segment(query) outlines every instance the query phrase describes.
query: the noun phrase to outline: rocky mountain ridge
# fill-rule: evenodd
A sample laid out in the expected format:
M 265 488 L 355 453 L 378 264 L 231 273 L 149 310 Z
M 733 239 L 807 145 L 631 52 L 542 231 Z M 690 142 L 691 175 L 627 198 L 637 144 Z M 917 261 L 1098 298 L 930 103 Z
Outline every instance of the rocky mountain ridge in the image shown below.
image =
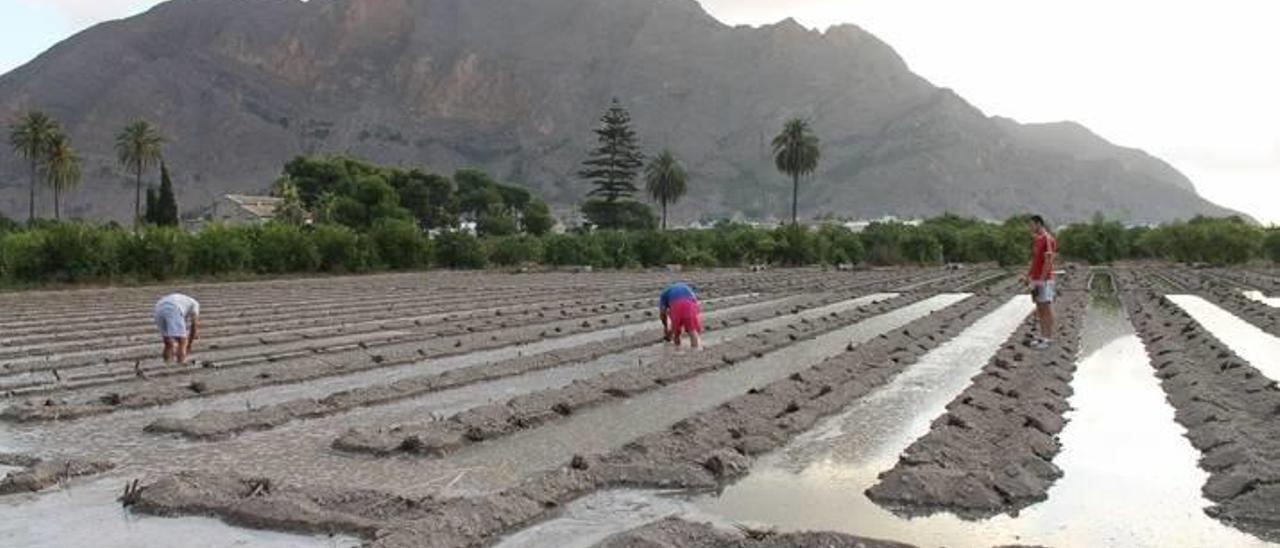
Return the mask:
M 588 189 L 575 174 L 591 143 L 591 127 L 613 96 L 630 108 L 641 142 L 650 154 L 668 146 L 682 159 L 691 175 L 691 195 L 672 210 L 674 220 L 721 216 L 782 217 L 789 208 L 790 182 L 773 169 L 768 141 L 788 117 L 808 116 L 824 142 L 821 169 L 800 191 L 802 216 L 913 217 L 949 211 L 995 219 L 1034 209 L 1064 222 L 1099 213 L 1144 222 L 1230 212 L 1198 197 L 1189 181 L 1170 166 L 1140 151 L 1117 147 L 1076 125 L 1025 125 L 985 115 L 958 96 L 915 75 L 890 46 L 852 24 L 814 32 L 791 20 L 758 28 L 723 25 L 689 0 L 172 0 L 140 15 L 91 27 L 0 78 L 0 119 L 11 120 L 26 108 L 43 107 L 64 123 L 86 160 L 84 185 L 68 201 L 73 215 L 125 219 L 132 211 L 130 180 L 113 160 L 113 134 L 134 117 L 149 118 L 168 138 L 166 153 L 184 210 L 200 209 L 221 193 L 263 191 L 293 155 L 349 152 L 373 161 L 447 171 L 472 165 L 533 189 L 564 208 L 578 202 Z M 13 155 L 0 155 L 0 212 L 19 217 L 26 211 L 26 168 Z

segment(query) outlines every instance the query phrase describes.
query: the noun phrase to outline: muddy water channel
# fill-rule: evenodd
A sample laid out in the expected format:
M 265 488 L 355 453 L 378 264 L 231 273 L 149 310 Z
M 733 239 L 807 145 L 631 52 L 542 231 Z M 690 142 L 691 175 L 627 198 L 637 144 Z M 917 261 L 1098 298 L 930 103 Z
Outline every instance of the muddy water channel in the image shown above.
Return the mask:
M 1061 548 L 1108 546 L 1144 547 L 1273 546 L 1210 519 L 1202 510 L 1210 504 L 1199 495 L 1206 474 L 1196 466 L 1198 454 L 1184 437 L 1150 367 L 1144 349 L 1119 305 L 1112 299 L 1095 299 L 1089 309 L 1069 423 L 1060 437 L 1064 448 L 1055 461 L 1065 474 L 1050 491 L 1047 500 L 1013 516 L 1001 516 L 983 521 L 966 521 L 946 513 L 907 519 L 875 505 L 862 493 L 877 481 L 877 474 L 892 467 L 901 451 L 921 435 L 1031 310 L 1025 298 L 1017 298 L 980 320 L 883 387 L 779 450 L 756 461 L 749 476 L 715 495 L 619 491 L 589 496 L 567 507 L 563 517 L 509 538 L 502 547 L 586 548 L 611 534 L 672 515 L 729 526 L 743 524 L 783 530 L 830 530 L 911 543 L 924 547 L 984 547 L 1006 544 L 1046 545 Z

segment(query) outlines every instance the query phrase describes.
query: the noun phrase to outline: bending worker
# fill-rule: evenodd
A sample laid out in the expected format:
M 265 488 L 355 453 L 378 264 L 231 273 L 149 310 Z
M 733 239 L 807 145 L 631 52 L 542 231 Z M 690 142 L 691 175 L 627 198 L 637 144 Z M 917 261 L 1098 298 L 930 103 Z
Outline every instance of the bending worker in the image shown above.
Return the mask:
M 199 320 L 200 304 L 193 298 L 177 292 L 163 297 L 155 304 L 153 315 L 163 340 L 163 360 L 167 364 L 176 359 L 179 364 L 185 364 L 192 351 L 193 342 L 199 337 Z
M 664 328 L 664 338 L 671 341 L 676 347 L 680 346 L 682 333 L 688 333 L 692 348 L 699 348 L 701 327 L 700 308 L 696 295 L 690 287 L 682 282 L 676 282 L 669 285 L 661 292 L 659 300 L 659 315 Z

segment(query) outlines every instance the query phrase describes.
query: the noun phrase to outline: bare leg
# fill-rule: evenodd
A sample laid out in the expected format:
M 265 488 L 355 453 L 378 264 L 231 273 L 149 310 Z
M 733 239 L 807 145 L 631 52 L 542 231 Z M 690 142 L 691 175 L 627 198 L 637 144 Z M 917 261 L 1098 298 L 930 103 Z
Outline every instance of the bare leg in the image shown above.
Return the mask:
M 176 346 L 175 356 L 174 356 L 179 364 L 185 364 L 187 359 L 188 339 L 184 337 L 175 338 Z
M 1055 320 L 1051 303 L 1042 303 L 1038 305 L 1041 318 L 1041 322 L 1042 336 L 1047 339 L 1053 340 L 1055 332 Z
M 163 354 L 162 352 L 163 361 L 167 364 L 173 360 L 175 351 L 174 339 L 166 337 L 163 340 Z
M 700 332 L 694 331 L 690 333 L 691 348 L 697 349 L 701 347 Z

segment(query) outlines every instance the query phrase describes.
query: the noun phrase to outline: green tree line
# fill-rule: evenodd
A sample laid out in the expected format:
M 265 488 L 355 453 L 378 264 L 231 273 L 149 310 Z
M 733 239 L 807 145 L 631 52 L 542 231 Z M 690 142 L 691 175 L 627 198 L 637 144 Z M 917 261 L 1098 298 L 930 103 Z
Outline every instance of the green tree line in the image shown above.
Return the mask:
M 0 278 L 14 283 L 75 282 L 106 280 L 163 280 L 188 276 L 307 273 L 343 273 L 419 269 L 434 267 L 467 269 L 524 265 L 573 266 L 588 265 L 600 268 L 630 268 L 677 264 L 708 267 L 726 267 L 768 263 L 783 265 L 932 263 L 944 259 L 933 229 L 892 223 L 874 225 L 860 234 L 833 224 L 814 229 L 792 226 L 769 230 L 728 222 L 706 230 L 585 231 L 560 234 L 515 234 L 480 236 L 461 231 L 422 232 L 410 219 L 382 218 L 361 230 L 335 223 L 296 225 L 278 221 L 259 226 L 210 225 L 197 232 L 150 226 L 134 233 L 114 224 L 97 225 L 75 222 L 43 222 L 24 229 L 11 221 L 0 224 Z M 994 260 L 984 255 L 979 260 Z
M 453 230 L 463 221 L 475 222 L 477 233 L 483 236 L 504 236 L 522 233 L 541 235 L 550 231 L 555 222 L 546 203 L 524 188 L 495 181 L 487 173 L 473 169 L 460 170 L 451 177 L 421 170 L 379 166 L 345 155 L 325 157 L 298 157 L 286 164 L 283 175 L 273 186 L 273 193 L 284 200 L 275 218 L 298 225 L 309 221 L 322 224 L 336 224 L 360 231 L 368 230 L 381 221 L 405 221 L 425 231 Z
M 1154 227 L 1127 227 L 1119 222 L 1098 216 L 1089 222 L 1073 224 L 1060 231 L 1058 236 L 1062 254 L 1068 258 L 1096 264 L 1104 264 L 1120 260 L 1143 259 L 1161 259 L 1193 264 L 1232 265 L 1263 259 L 1280 262 L 1280 229 L 1260 227 L 1237 216 L 1221 218 L 1200 217 Z
M 890 222 L 874 223 L 857 233 L 835 223 L 813 228 L 789 225 L 773 230 L 726 222 L 701 230 L 582 231 L 560 234 L 516 233 L 478 236 L 462 231 L 423 232 L 412 219 L 379 218 L 363 229 L 330 222 L 297 225 L 278 221 L 259 226 L 210 225 L 197 232 L 149 226 L 135 232 L 116 225 L 45 221 L 26 227 L 0 217 L 0 279 L 11 284 L 131 280 L 165 280 L 189 276 L 266 275 L 321 273 L 349 273 L 436 268 L 472 269 L 526 265 L 567 266 L 589 265 L 599 268 L 635 268 L 677 264 L 701 267 L 737 267 L 756 264 L 797 265 L 885 265 L 994 262 L 1018 268 L 1029 258 L 1030 235 L 1022 216 L 997 224 L 945 214 L 917 224 Z M 1263 229 L 1237 219 L 1198 219 L 1151 228 L 1126 228 L 1115 222 L 1099 220 L 1070 226 L 1059 233 L 1060 252 L 1069 259 L 1097 262 L 1125 259 L 1156 259 L 1229 264 L 1265 257 L 1280 262 L 1280 231 Z

